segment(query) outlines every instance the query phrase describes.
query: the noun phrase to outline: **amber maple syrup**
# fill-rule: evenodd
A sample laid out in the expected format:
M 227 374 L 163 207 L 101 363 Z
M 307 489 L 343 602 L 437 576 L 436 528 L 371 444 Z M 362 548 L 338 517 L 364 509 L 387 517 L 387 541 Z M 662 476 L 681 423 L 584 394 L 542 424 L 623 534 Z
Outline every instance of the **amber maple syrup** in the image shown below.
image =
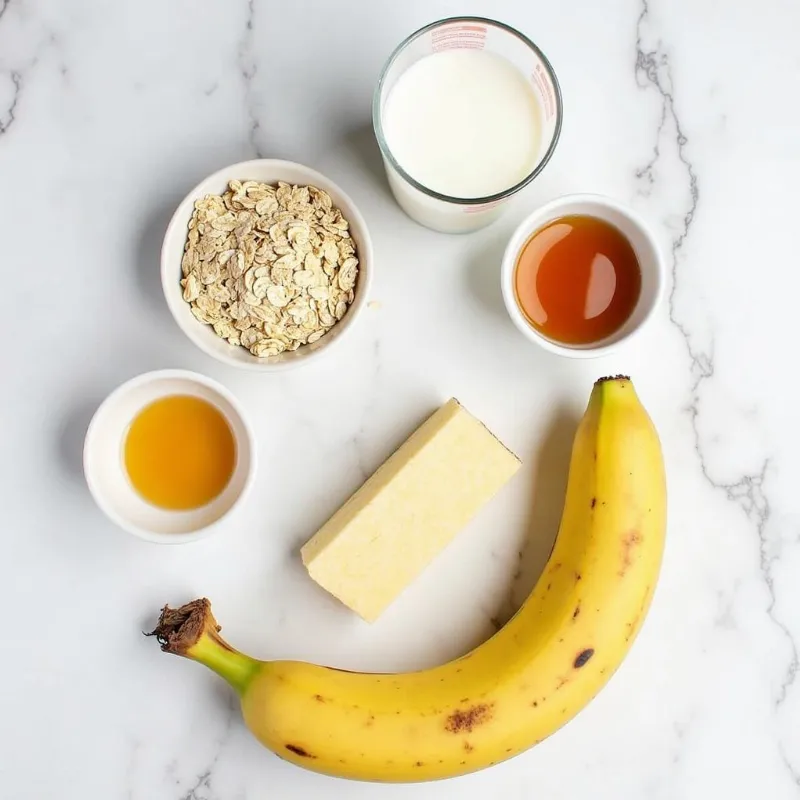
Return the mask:
M 227 420 L 215 406 L 199 397 L 184 395 L 162 397 L 147 406 L 132 420 L 124 444 L 124 463 L 130 482 L 143 499 L 154 505 L 167 510 L 188 510 L 198 508 L 210 502 L 222 492 L 232 476 L 236 461 L 236 442 Z
M 641 293 L 641 270 L 634 250 L 627 238 L 613 225 L 595 217 L 574 215 L 556 219 L 534 233 L 524 245 L 517 260 L 515 275 L 515 291 L 521 310 L 532 325 L 545 336 L 557 342 L 570 345 L 584 345 L 601 341 L 616 332 L 632 314 Z

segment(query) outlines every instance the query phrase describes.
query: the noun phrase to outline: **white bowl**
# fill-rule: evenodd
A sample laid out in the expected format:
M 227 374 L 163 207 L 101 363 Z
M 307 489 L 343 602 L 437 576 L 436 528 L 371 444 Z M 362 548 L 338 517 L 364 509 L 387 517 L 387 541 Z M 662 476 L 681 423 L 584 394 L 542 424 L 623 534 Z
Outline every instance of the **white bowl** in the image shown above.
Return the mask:
M 202 375 L 184 370 L 162 370 L 139 375 L 114 390 L 103 402 L 95 413 L 87 431 L 84 447 L 84 472 L 90 492 L 102 511 L 121 528 L 147 541 L 166 544 L 181 544 L 204 538 L 217 529 L 217 524 L 243 500 L 252 485 L 256 467 L 256 451 L 254 435 L 237 400 L 224 386 Z M 224 415 L 234 435 L 237 457 L 233 474 L 224 491 L 206 506 L 188 511 L 171 511 L 158 508 L 144 501 L 129 482 L 123 462 L 123 447 L 129 424 L 141 409 L 159 398 L 175 394 L 192 395 L 203 399 L 212 404 Z
M 652 317 L 655 310 L 663 298 L 666 270 L 665 263 L 653 233 L 641 218 L 629 208 L 611 198 L 592 194 L 575 194 L 557 198 L 531 214 L 517 228 L 504 253 L 501 270 L 502 294 L 507 311 L 513 322 L 526 338 L 552 353 L 572 358 L 592 358 L 608 355 L 640 333 Z M 532 234 L 558 218 L 570 215 L 592 216 L 614 225 L 629 241 L 635 252 L 641 271 L 641 290 L 638 302 L 630 316 L 618 330 L 603 340 L 583 345 L 570 345 L 557 342 L 545 336 L 532 325 L 519 307 L 514 286 L 516 263 L 521 249 Z
M 371 239 L 365 221 L 350 197 L 334 183 L 320 173 L 298 163 L 269 159 L 259 159 L 228 166 L 208 177 L 191 190 L 177 208 L 166 231 L 161 252 L 161 278 L 167 305 L 180 328 L 197 346 L 209 355 L 229 365 L 261 372 L 273 372 L 298 366 L 315 360 L 331 350 L 351 330 L 367 303 L 373 268 L 373 252 Z M 216 335 L 212 327 L 198 321 L 191 313 L 189 304 L 184 301 L 179 281 L 182 277 L 181 263 L 195 201 L 209 194 L 222 194 L 233 179 L 259 181 L 273 184 L 279 181 L 300 185 L 312 185 L 327 192 L 350 224 L 350 233 L 355 243 L 359 260 L 359 272 L 355 290 L 355 298 L 343 319 L 317 342 L 301 346 L 298 350 L 267 358 L 257 358 L 244 347 L 234 346 Z

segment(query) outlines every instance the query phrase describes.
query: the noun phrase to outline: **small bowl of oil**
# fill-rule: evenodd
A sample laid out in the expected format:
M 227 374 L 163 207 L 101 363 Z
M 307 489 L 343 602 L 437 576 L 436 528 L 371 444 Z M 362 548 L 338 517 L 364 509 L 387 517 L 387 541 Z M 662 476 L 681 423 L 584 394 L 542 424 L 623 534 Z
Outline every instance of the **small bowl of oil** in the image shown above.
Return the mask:
M 178 545 L 203 538 L 218 529 L 218 523 L 239 505 L 250 489 L 256 471 L 254 434 L 237 399 L 222 385 L 198 373 L 181 370 L 165 370 L 141 374 L 115 389 L 98 408 L 87 430 L 84 447 L 84 472 L 90 492 L 103 512 L 120 527 L 146 541 Z
M 581 194 L 561 197 L 543 206 L 524 220 L 513 234 L 504 254 L 501 270 L 502 292 L 506 309 L 517 328 L 530 340 L 552 353 L 573 358 L 591 358 L 608 355 L 643 330 L 663 298 L 666 267 L 655 237 L 646 224 L 635 212 L 615 200 L 599 195 Z

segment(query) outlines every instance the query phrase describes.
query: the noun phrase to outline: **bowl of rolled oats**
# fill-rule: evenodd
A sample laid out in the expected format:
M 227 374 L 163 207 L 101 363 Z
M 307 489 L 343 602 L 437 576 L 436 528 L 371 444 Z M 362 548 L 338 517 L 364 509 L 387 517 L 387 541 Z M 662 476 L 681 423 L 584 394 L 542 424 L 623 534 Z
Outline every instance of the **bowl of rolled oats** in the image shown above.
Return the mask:
M 161 254 L 161 277 L 167 304 L 178 325 L 195 344 L 211 356 L 230 365 L 265 372 L 287 369 L 316 359 L 350 331 L 367 302 L 372 272 L 372 245 L 365 221 L 351 199 L 335 183 L 308 167 L 288 161 L 261 159 L 228 166 L 199 183 L 180 203 L 166 231 Z

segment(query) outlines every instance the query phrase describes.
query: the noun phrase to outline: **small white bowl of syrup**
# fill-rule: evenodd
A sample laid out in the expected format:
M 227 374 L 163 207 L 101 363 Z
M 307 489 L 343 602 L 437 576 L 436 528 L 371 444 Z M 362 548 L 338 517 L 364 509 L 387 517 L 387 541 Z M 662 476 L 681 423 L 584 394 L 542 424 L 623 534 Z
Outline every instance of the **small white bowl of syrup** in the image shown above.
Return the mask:
M 121 528 L 149 542 L 179 544 L 201 539 L 216 530 L 221 519 L 238 506 L 250 489 L 255 473 L 255 442 L 253 432 L 236 398 L 223 386 L 200 374 L 181 370 L 165 370 L 141 374 L 114 390 L 98 408 L 87 430 L 84 447 L 84 472 L 90 492 L 103 512 Z
M 600 195 L 581 194 L 561 197 L 543 206 L 524 220 L 513 234 L 504 254 L 501 271 L 502 292 L 506 308 L 516 327 L 529 339 L 552 353 L 573 358 L 591 358 L 608 355 L 643 329 L 663 297 L 666 267 L 654 235 L 637 214 L 617 201 Z

